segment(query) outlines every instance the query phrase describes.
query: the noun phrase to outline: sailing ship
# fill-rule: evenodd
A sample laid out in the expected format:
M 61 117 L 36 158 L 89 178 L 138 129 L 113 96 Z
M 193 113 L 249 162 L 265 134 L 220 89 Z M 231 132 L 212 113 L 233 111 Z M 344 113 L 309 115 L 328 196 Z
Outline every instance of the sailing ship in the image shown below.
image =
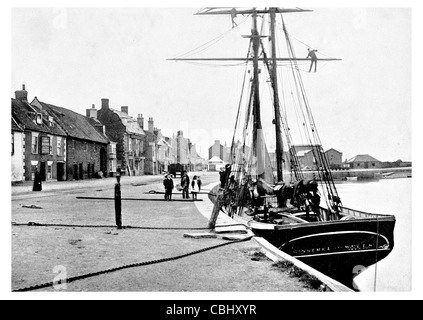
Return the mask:
M 206 8 L 199 11 L 196 15 L 231 15 L 233 28 L 238 27 L 233 18 L 241 16 L 252 19 L 251 34 L 243 37 L 249 39 L 248 55 L 243 58 L 203 58 L 183 57 L 170 60 L 187 61 L 234 61 L 245 65 L 243 88 L 239 103 L 231 151 L 231 164 L 226 167 L 226 183 L 217 190 L 218 195 L 215 199 L 215 208 L 208 226 L 213 227 L 218 212 L 223 208 L 231 217 L 245 219 L 255 235 L 262 237 L 281 250 L 348 286 L 353 288 L 353 276 L 357 274 L 357 268 L 365 268 L 385 258 L 394 248 L 394 238 L 395 216 L 364 212 L 343 206 L 331 173 L 329 162 L 323 149 L 302 79 L 302 63 L 310 64 L 310 59 L 296 56 L 291 34 L 287 30 L 285 20 L 286 14 L 308 12 L 312 10 L 296 8 L 255 8 L 247 9 L 225 8 Z M 301 136 L 310 146 L 315 166 L 312 171 L 305 171 L 301 164 L 294 140 Z M 269 130 L 274 137 L 275 157 L 271 160 L 266 142 Z M 269 87 L 270 98 L 267 103 L 263 99 L 261 83 Z M 289 120 L 291 115 L 299 121 L 299 133 L 295 131 Z M 282 38 L 286 44 L 286 57 L 281 57 L 279 43 Z M 314 62 L 336 61 L 341 59 L 318 57 Z M 263 120 L 266 113 L 272 115 L 269 121 Z M 279 36 L 275 33 L 281 30 L 284 36 Z M 288 93 L 283 89 L 288 86 Z

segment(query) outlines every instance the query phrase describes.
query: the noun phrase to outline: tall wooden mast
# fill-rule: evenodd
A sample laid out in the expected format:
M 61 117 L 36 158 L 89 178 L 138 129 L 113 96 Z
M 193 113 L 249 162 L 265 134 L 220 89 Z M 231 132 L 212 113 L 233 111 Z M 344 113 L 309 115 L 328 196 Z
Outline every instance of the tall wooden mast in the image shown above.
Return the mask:
M 275 117 L 275 121 L 276 145 L 276 149 L 277 177 L 278 181 L 283 181 L 283 147 L 281 127 L 280 111 L 278 89 L 276 49 L 275 21 L 276 19 L 276 8 L 270 8 L 270 36 L 272 56 L 272 66 L 271 73 L 273 93 L 273 97 Z
M 306 10 L 299 8 L 290 9 L 273 7 L 261 9 L 254 8 L 248 9 L 222 8 L 207 8 L 195 14 L 198 15 L 229 15 L 233 16 L 240 15 L 251 15 L 253 19 L 253 23 L 251 32 L 251 36 L 243 36 L 251 39 L 252 49 L 252 56 L 244 58 L 175 58 L 166 60 L 183 61 L 238 61 L 253 62 L 253 77 L 252 84 L 254 125 L 253 138 L 253 142 L 256 148 L 253 148 L 259 167 L 265 163 L 264 151 L 258 150 L 264 142 L 260 111 L 261 111 L 259 88 L 259 62 L 265 62 L 268 66 L 271 79 L 273 95 L 273 105 L 275 116 L 274 122 L 276 137 L 276 149 L 277 177 L 278 181 L 283 181 L 283 144 L 281 127 L 283 123 L 281 117 L 278 91 L 277 64 L 280 61 L 311 61 L 307 58 L 283 57 L 277 57 L 275 27 L 277 13 L 286 13 L 309 12 L 313 10 Z M 269 61 L 265 55 L 262 58 L 259 53 L 262 38 L 257 29 L 257 15 L 270 14 L 270 20 L 271 63 L 269 67 Z M 342 59 L 330 58 L 318 58 L 317 61 L 337 61 Z M 259 170 L 258 175 L 263 172 Z

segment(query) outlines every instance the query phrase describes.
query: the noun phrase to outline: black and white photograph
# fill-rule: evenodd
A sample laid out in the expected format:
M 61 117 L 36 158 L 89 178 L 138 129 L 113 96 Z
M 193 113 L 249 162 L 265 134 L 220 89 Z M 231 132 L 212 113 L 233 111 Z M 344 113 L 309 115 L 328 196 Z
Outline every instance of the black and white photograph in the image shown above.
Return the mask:
M 316 299 L 346 298 L 351 299 L 374 298 L 387 293 L 415 297 L 419 289 L 415 264 L 421 262 L 417 251 L 420 219 L 413 203 L 419 200 L 418 176 L 420 159 L 413 145 L 421 116 L 416 110 L 418 52 L 416 24 L 418 9 L 412 2 L 387 2 L 384 6 L 373 1 L 342 4 L 331 2 L 215 2 L 196 2 L 136 4 L 132 2 L 65 2 L 59 6 L 16 1 L 7 8 L 6 42 L 10 44 L 10 57 L 5 58 L 7 98 L 11 101 L 11 126 L 3 135 L 4 149 L 11 148 L 11 179 L 4 199 L 11 207 L 4 214 L 6 270 L 5 295 L 14 299 L 24 297 L 79 297 L 82 292 L 106 299 L 121 295 L 138 299 L 283 299 L 294 296 Z M 169 304 L 163 315 L 207 315 L 257 314 L 256 306 L 238 305 L 231 309 L 219 304 L 203 310 Z

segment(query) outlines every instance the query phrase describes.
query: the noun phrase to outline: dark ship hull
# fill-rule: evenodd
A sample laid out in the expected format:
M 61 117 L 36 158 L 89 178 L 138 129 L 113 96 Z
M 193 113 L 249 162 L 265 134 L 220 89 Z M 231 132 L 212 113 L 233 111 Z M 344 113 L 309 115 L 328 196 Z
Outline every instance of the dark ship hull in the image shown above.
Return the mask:
M 394 246 L 394 237 L 395 217 L 390 215 L 382 215 L 370 214 L 346 208 L 342 208 L 343 219 L 332 221 L 300 222 L 286 223 L 281 225 L 254 221 L 248 222 L 252 230 L 257 236 L 262 237 L 284 252 L 298 259 L 325 274 L 349 287 L 354 289 L 352 279 L 361 271 L 383 259 L 391 252 Z

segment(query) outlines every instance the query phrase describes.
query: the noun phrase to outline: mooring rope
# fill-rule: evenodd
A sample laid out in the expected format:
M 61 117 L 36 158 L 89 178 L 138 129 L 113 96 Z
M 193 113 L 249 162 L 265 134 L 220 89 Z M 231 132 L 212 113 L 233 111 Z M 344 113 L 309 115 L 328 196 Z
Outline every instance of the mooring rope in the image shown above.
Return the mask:
M 38 223 L 34 222 L 22 223 L 18 223 L 12 222 L 12 226 L 19 226 L 42 227 L 58 227 L 77 228 L 75 227 L 82 228 L 116 228 L 116 225 L 89 225 L 67 224 L 58 224 Z M 132 229 L 155 230 L 211 230 L 207 227 L 163 227 L 137 226 L 133 226 L 127 225 L 129 226 L 122 226 L 122 229 Z M 223 227 L 242 226 L 247 227 L 243 224 L 236 224 L 220 225 L 214 227 L 216 228 Z
M 108 273 L 119 271 L 125 269 L 149 265 L 176 260 L 197 254 L 228 245 L 242 242 L 251 240 L 253 236 L 251 236 L 244 239 L 232 241 L 209 247 L 198 250 L 177 256 L 155 260 L 137 263 L 131 264 L 126 265 L 118 267 L 77 276 L 66 279 L 66 283 L 70 283 L 75 281 L 97 276 Z M 23 292 L 37 290 L 46 288 L 51 287 L 55 285 L 55 281 L 45 283 L 31 286 L 14 290 L 12 292 Z

